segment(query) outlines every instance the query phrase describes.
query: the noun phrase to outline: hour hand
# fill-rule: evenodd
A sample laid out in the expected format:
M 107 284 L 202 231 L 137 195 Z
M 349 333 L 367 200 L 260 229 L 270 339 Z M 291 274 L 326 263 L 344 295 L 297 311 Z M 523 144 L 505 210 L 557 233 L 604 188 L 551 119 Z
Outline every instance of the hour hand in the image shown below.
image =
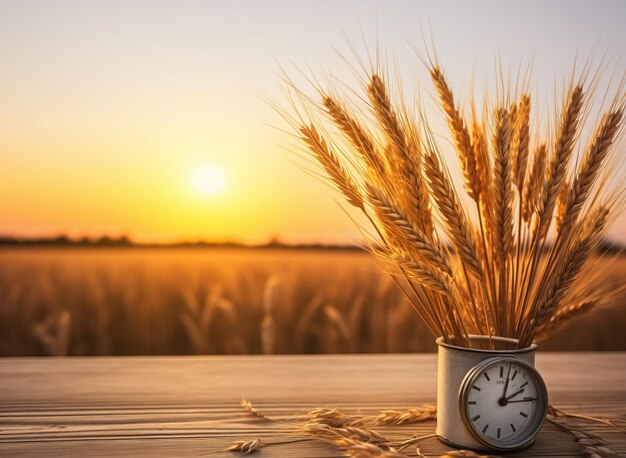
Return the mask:
M 512 398 L 518 395 L 519 394 L 524 392 L 524 388 L 521 389 L 517 391 L 505 398 L 506 401 L 508 401 Z

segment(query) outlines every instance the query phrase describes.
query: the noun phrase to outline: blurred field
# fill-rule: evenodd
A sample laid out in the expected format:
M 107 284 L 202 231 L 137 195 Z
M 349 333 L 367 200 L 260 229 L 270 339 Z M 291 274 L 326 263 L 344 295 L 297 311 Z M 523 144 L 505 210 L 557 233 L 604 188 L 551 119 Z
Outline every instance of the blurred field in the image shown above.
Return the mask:
M 267 250 L 137 249 L 5 249 L 0 252 L 0 355 L 85 355 L 381 352 L 434 351 L 433 339 L 393 283 L 370 256 L 365 253 Z M 623 331 L 626 314 L 626 298 L 622 297 L 615 305 L 580 319 L 541 345 L 545 350 L 626 350 L 626 336 Z M 626 261 L 624 257 L 612 274 L 617 279 L 626 274 Z

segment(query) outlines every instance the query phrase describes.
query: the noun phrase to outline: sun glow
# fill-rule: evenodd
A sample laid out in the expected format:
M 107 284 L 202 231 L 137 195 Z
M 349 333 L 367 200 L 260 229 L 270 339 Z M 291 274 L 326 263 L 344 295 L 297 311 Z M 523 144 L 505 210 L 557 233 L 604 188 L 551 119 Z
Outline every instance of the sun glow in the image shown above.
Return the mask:
M 191 178 L 191 184 L 193 189 L 198 193 L 204 195 L 213 195 L 217 194 L 223 190 L 226 184 L 226 177 L 223 169 L 215 166 L 201 166 L 193 171 Z

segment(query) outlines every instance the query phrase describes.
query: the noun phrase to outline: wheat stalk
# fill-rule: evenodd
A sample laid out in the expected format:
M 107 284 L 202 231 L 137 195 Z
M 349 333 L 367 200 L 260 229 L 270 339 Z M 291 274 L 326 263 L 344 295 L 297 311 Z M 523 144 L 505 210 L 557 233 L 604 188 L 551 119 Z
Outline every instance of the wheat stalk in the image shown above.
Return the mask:
M 436 406 L 425 404 L 419 407 L 403 410 L 385 410 L 375 415 L 346 415 L 337 409 L 319 408 L 314 409 L 302 416 L 296 416 L 285 424 L 290 425 L 289 432 L 330 443 L 342 449 L 347 456 L 366 458 L 405 458 L 409 456 L 401 452 L 410 446 L 415 445 L 417 455 L 423 457 L 419 447 L 419 442 L 428 438 L 439 437 L 435 434 L 430 434 L 420 437 L 415 436 L 398 444 L 392 444 L 385 436 L 365 426 L 400 425 L 436 419 Z M 590 456 L 616 456 L 604 440 L 595 434 L 571 427 L 564 419 L 560 420 L 556 417 L 568 417 L 605 424 L 623 433 L 623 430 L 610 419 L 590 417 L 566 413 L 550 405 L 548 409 L 548 421 L 572 435 L 583 452 Z M 227 450 L 248 454 L 270 445 L 288 444 L 305 440 L 299 438 L 277 442 L 265 442 L 260 439 L 233 441 Z M 483 455 L 467 450 L 453 450 L 446 453 L 439 458 L 498 458 L 491 455 Z M 265 419 L 248 401 L 242 398 L 241 405 L 248 412 Z
M 539 191 L 542 186 L 542 182 L 544 175 L 547 153 L 545 144 L 538 147 L 535 151 L 533 158 L 533 162 L 529 171 L 527 180 L 525 182 L 522 199 L 523 205 L 522 212 L 524 221 L 528 223 L 530 221 L 538 201 Z
M 386 449 L 382 448 L 378 445 L 366 442 L 360 441 L 356 439 L 348 437 L 339 437 L 331 441 L 331 442 L 343 450 L 346 456 L 356 458 L 405 458 L 408 456 L 391 449 Z
M 620 456 L 607 445 L 606 441 L 593 433 L 584 431 L 570 426 L 566 422 L 550 418 L 546 420 L 557 426 L 572 436 L 581 450 L 586 456 L 595 457 L 615 457 Z
M 472 142 L 477 159 L 477 171 L 479 178 L 481 191 L 478 203 L 479 226 L 483 239 L 483 258 L 486 259 L 492 245 L 491 234 L 491 229 L 493 226 L 493 214 L 492 210 L 493 206 L 492 198 L 493 194 L 492 171 L 491 161 L 487 144 L 486 136 L 482 128 L 474 121 L 473 127 Z
M 367 97 L 373 116 L 364 122 L 335 97 L 322 92 L 323 111 L 347 141 L 346 160 L 359 173 L 356 181 L 335 153 L 313 124 L 298 127 L 307 146 L 348 201 L 361 210 L 373 226 L 377 239 L 371 243 L 371 251 L 383 261 L 383 265 L 431 331 L 449 341 L 471 346 L 470 333 L 515 337 L 525 347 L 537 336 L 543 339 L 568 320 L 592 307 L 565 305 L 568 298 L 578 304 L 589 304 L 593 295 L 591 281 L 583 281 L 571 288 L 591 261 L 595 249 L 608 224 L 609 216 L 621 210 L 626 189 L 617 170 L 604 167 L 622 134 L 624 99 L 621 86 L 610 108 L 596 125 L 579 164 L 570 178 L 570 166 L 582 124 L 586 96 L 582 84 L 569 84 L 553 134 L 547 141 L 551 148 L 541 144 L 530 158 L 531 120 L 531 94 L 525 92 L 514 104 L 504 89 L 495 104 L 485 99 L 483 119 L 478 119 L 472 102 L 471 123 L 467 123 L 444 74 L 437 63 L 428 69 L 461 166 L 463 186 L 455 189 L 436 134 L 430 130 L 427 113 L 414 116 L 402 100 L 393 100 L 380 72 L 365 75 Z M 556 228 L 554 242 L 548 237 L 554 217 Z M 476 208 L 466 209 L 464 203 L 472 199 Z M 487 140 L 486 130 L 491 130 L 491 141 Z
M 397 151 L 405 151 L 406 147 L 406 137 L 399 118 L 391 106 L 391 102 L 384 83 L 381 77 L 375 74 L 371 77 L 371 81 L 368 88 L 368 93 L 373 110 L 382 127 L 384 132 L 391 143 Z
M 350 203 L 357 208 L 364 208 L 362 197 L 356 184 L 342 165 L 337 156 L 332 150 L 313 124 L 306 126 L 302 126 L 300 130 L 304 141 L 315 155 L 317 159 L 324 168 L 332 180 Z
M 482 269 L 481 264 L 477 256 L 477 252 L 474 240 L 468 220 L 452 186 L 442 168 L 436 153 L 431 152 L 425 156 L 425 164 L 428 180 L 432 194 L 437 204 L 439 210 L 446 224 L 446 228 L 449 236 L 452 241 L 454 246 L 466 267 L 478 278 L 482 278 Z
M 520 192 L 523 190 L 526 173 L 529 150 L 529 141 L 530 103 L 530 96 L 526 94 L 522 96 L 518 107 L 519 107 L 516 115 L 515 124 L 511 141 L 512 174 L 515 184 Z
M 564 179 L 561 188 L 557 197 L 556 205 L 555 224 L 556 231 L 560 233 L 564 223 L 568 214 L 571 215 L 571 212 L 568 212 L 568 204 L 570 193 L 570 183 L 568 179 Z
M 541 238 L 545 238 L 549 228 L 552 215 L 558 194 L 562 185 L 573 148 L 574 142 L 578 128 L 580 115 L 582 108 L 584 95 L 582 86 L 578 85 L 571 91 L 568 101 L 563 110 L 555 142 L 553 158 L 548 169 L 548 173 L 537 208 L 538 220 L 537 231 L 535 235 Z
M 262 447 L 266 445 L 260 438 L 255 440 L 245 441 L 243 440 L 233 441 L 231 445 L 228 449 L 228 451 L 239 451 L 241 455 L 246 455 L 254 452 L 258 450 Z
M 589 221 L 585 221 L 585 227 L 580 228 L 581 235 L 575 240 L 572 247 L 555 263 L 554 274 L 548 284 L 546 290 L 539 289 L 537 305 L 533 312 L 533 317 L 525 324 L 531 329 L 528 335 L 523 336 L 525 343 L 529 344 L 537 329 L 547 321 L 558 308 L 567 291 L 591 254 L 599 235 L 604 228 L 610 210 L 605 207 L 600 207 L 590 216 Z
M 441 244 L 433 242 L 427 236 L 408 215 L 403 214 L 403 211 L 388 197 L 380 190 L 368 184 L 367 191 L 368 200 L 375 210 L 376 214 L 382 225 L 388 232 L 393 240 L 397 240 L 401 243 L 404 242 L 404 246 L 412 249 L 415 253 L 426 261 L 432 264 L 433 268 L 437 269 L 446 274 L 451 275 L 452 271 L 447 254 Z
M 608 153 L 619 130 L 623 115 L 623 109 L 620 108 L 616 110 L 604 115 L 591 143 L 585 154 L 566 200 L 562 224 L 567 226 L 576 219 L 581 210 L 583 205 L 586 200 L 597 177 L 600 169 Z
M 585 314 L 594 309 L 597 305 L 597 301 L 583 301 L 559 308 L 557 310 L 553 315 L 538 328 L 536 339 L 541 340 L 546 338 L 553 334 L 571 321 Z
M 253 406 L 251 402 L 244 398 L 243 397 L 240 401 L 240 406 L 247 412 L 254 416 L 267 420 L 273 420 L 260 412 Z
M 479 201 L 482 188 L 478 170 L 479 167 L 476 155 L 467 128 L 463 119 L 459 112 L 455 107 L 453 94 L 447 82 L 443 73 L 439 68 L 435 66 L 430 71 L 432 79 L 438 92 L 442 107 L 447 115 L 449 127 L 452 133 L 454 138 L 458 156 L 460 160 L 465 181 L 465 186 L 468 193 L 475 201 Z
M 412 408 L 404 410 L 384 410 L 378 415 L 368 420 L 374 425 L 397 425 L 417 423 L 422 421 L 431 420 L 436 418 L 436 406 L 434 405 L 425 404 L 416 408 Z
M 399 187 L 395 185 L 395 180 L 389 181 L 388 176 L 383 182 L 389 190 L 394 190 L 397 194 L 405 212 L 413 217 L 426 234 L 430 235 L 433 229 L 426 189 L 421 171 L 420 159 L 421 154 L 419 141 L 415 131 L 407 120 L 408 114 L 401 116 L 392 108 L 391 103 L 385 83 L 379 75 L 373 75 L 368 88 L 368 94 L 372 108 L 388 141 L 388 152 L 387 162 L 399 181 L 405 185 Z
M 352 144 L 373 172 L 380 176 L 384 174 L 385 167 L 379 155 L 374 142 L 371 136 L 365 129 L 340 103 L 330 96 L 325 95 L 322 100 L 330 117 Z
M 512 195 L 510 146 L 510 136 L 511 132 L 509 115 L 505 109 L 497 110 L 493 140 L 495 156 L 493 182 L 494 186 L 494 236 L 493 234 L 495 257 L 502 267 L 512 251 L 513 237 Z

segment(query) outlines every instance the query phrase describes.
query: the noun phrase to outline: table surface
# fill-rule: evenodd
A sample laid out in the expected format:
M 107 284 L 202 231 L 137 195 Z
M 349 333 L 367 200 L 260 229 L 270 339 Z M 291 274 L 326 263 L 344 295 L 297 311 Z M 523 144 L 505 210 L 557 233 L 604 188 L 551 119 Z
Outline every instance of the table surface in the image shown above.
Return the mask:
M 187 357 L 0 358 L 0 456 L 188 456 L 235 457 L 236 453 L 223 451 L 232 440 L 261 438 L 270 442 L 294 438 L 282 425 L 254 417 L 240 409 L 239 402 L 243 394 L 264 414 L 277 416 L 302 413 L 318 406 L 338 407 L 347 413 L 362 412 L 372 413 L 389 408 L 405 408 L 435 401 L 436 383 L 436 354 L 413 355 L 237 356 Z M 537 366 L 547 382 L 552 405 L 569 412 L 597 416 L 626 418 L 626 353 L 547 353 L 537 355 Z M 508 456 L 583 456 L 569 435 L 546 424 L 531 449 Z M 262 457 L 325 457 L 342 455 L 335 447 L 315 441 L 265 447 L 257 453 Z M 417 424 L 377 429 L 388 437 L 400 439 L 434 432 L 434 420 Z M 626 435 L 600 424 L 585 423 L 585 430 L 599 434 L 620 454 L 626 453 Z M 423 454 L 434 456 L 449 449 L 433 438 L 420 444 Z

